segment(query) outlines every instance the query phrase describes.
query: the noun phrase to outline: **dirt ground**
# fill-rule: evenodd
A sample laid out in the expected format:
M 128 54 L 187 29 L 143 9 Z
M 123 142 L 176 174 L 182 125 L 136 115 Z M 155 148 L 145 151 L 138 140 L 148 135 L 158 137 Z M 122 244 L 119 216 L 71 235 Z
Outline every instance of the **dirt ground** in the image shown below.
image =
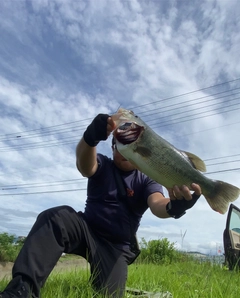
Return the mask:
M 85 259 L 81 258 L 72 259 L 68 259 L 64 260 L 64 257 L 60 259 L 60 260 L 56 265 L 53 270 L 53 272 L 58 272 L 69 271 L 74 270 L 80 267 L 81 268 L 87 268 L 88 263 L 87 262 Z M 11 272 L 13 265 L 13 263 L 11 262 L 0 262 L 0 280 L 4 278 L 10 279 L 11 277 Z

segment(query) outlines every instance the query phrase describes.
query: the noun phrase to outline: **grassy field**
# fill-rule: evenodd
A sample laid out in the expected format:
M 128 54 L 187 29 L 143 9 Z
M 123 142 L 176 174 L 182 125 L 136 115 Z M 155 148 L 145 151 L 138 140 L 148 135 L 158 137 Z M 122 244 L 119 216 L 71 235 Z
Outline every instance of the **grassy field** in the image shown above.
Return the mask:
M 240 273 L 235 271 L 229 271 L 225 268 L 207 262 L 202 264 L 193 260 L 186 262 L 181 262 L 169 265 L 138 264 L 129 266 L 129 272 L 127 284 L 128 287 L 153 292 L 167 291 L 171 292 L 174 298 L 240 298 Z M 59 273 L 52 273 L 46 283 L 41 292 L 41 298 L 87 298 L 98 297 L 92 290 L 88 283 L 89 273 L 89 269 L 79 269 L 74 271 Z M 7 283 L 7 279 L 0 281 L 0 289 L 3 289 Z M 125 297 L 134 297 L 133 295 L 126 293 Z

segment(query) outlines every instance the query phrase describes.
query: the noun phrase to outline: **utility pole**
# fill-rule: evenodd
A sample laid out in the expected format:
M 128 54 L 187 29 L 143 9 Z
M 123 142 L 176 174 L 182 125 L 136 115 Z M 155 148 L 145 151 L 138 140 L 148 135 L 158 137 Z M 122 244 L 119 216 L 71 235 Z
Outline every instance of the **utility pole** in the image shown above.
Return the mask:
M 182 243 L 181 241 L 182 251 L 183 249 L 183 244 L 184 238 L 186 234 L 187 230 L 182 234 L 182 229 L 181 231 L 181 239 Z

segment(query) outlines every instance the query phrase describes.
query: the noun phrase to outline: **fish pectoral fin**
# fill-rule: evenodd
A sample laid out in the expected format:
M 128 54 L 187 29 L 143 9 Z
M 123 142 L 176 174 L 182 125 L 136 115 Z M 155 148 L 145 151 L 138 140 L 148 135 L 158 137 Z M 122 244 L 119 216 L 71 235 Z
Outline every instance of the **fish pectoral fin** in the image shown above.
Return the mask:
M 206 166 L 203 160 L 201 159 L 197 156 L 189 152 L 183 151 L 181 151 L 182 154 L 186 157 L 187 157 L 190 162 L 194 168 L 202 172 L 206 172 Z
M 146 158 L 151 156 L 152 154 L 150 149 L 146 147 L 142 146 L 137 146 L 133 151 L 137 153 L 143 157 L 147 157 Z

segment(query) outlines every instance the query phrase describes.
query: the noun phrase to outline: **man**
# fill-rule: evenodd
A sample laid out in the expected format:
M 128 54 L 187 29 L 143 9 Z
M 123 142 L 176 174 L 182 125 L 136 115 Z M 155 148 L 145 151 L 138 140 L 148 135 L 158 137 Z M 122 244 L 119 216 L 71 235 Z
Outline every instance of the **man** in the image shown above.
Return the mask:
M 127 267 L 135 257 L 134 253 L 129 249 L 132 236 L 137 231 L 142 215 L 149 207 L 153 214 L 160 218 L 179 217 L 195 204 L 201 193 L 200 187 L 193 183 L 190 189 L 194 191 L 193 195 L 186 186 L 176 186 L 168 190 L 170 199 L 166 199 L 163 195 L 162 186 L 152 180 L 142 173 L 135 169 L 133 165 L 121 156 L 113 141 L 113 161 L 105 156 L 97 154 L 96 147 L 99 141 L 105 140 L 115 128 L 115 123 L 109 115 L 99 114 L 87 128 L 76 149 L 76 164 L 78 169 L 83 176 L 88 177 L 88 186 L 86 206 L 84 213 L 77 212 L 68 206 L 60 206 L 46 210 L 40 214 L 25 241 L 24 245 L 15 262 L 12 273 L 13 278 L 4 291 L 0 294 L 0 298 L 33 297 L 39 297 L 40 289 L 51 272 L 63 252 L 70 254 L 77 254 L 87 259 L 90 264 L 91 272 L 91 282 L 95 290 L 106 297 L 123 298 L 127 274 Z M 115 177 L 116 170 L 120 173 L 127 195 L 121 201 Z

